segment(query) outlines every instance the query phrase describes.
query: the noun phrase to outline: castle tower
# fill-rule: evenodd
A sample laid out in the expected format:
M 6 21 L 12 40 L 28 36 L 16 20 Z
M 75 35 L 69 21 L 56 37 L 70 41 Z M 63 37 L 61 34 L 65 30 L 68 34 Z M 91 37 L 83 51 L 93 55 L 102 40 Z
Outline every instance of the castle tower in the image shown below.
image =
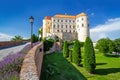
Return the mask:
M 78 14 L 76 17 L 76 30 L 78 34 L 78 40 L 82 42 L 85 42 L 87 36 L 89 36 L 89 27 L 88 18 L 86 14 L 84 13 L 80 13 L 82 14 Z
M 47 16 L 43 19 L 43 39 L 48 36 L 49 36 L 50 32 L 50 28 L 52 24 L 51 19 L 51 17 Z

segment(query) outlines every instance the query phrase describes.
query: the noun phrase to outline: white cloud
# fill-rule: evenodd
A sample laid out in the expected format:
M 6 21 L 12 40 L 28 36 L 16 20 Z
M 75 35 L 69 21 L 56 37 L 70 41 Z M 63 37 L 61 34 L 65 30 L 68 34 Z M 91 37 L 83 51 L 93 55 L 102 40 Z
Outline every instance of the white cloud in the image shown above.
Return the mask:
M 96 41 L 101 38 L 109 37 L 112 38 L 110 37 L 117 36 L 112 34 L 115 33 L 120 32 L 120 18 L 115 18 L 113 19 L 108 19 L 104 24 L 98 25 L 91 29 L 90 30 L 90 35 L 93 41 Z M 120 33 L 119 36 L 120 38 Z M 110 35 L 111 35 L 112 36 L 110 36 Z
M 9 41 L 14 37 L 3 33 L 0 33 L 0 41 Z

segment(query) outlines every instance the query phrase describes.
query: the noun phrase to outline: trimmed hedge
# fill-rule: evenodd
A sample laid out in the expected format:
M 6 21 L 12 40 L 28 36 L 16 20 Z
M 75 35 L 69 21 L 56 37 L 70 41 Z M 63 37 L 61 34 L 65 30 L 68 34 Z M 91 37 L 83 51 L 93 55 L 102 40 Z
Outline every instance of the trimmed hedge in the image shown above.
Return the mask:
M 54 40 L 52 39 L 47 39 L 49 40 L 44 39 L 43 41 L 44 45 L 44 51 L 46 51 L 50 50 L 50 49 L 53 45 L 54 44 Z
M 65 41 L 63 47 L 63 56 L 65 57 L 69 57 L 69 52 L 68 45 L 67 41 Z

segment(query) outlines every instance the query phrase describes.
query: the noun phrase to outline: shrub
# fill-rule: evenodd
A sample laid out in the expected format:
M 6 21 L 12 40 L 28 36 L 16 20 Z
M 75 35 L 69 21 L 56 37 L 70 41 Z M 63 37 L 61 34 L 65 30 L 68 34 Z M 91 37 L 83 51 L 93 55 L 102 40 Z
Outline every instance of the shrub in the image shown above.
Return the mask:
M 39 38 L 34 34 L 32 36 L 32 43 L 33 43 L 37 42 Z
M 74 50 L 70 49 L 69 50 L 69 59 L 72 63 L 72 51 Z
M 114 45 L 113 41 L 108 38 L 103 38 L 99 40 L 98 39 L 96 46 L 97 49 L 99 49 L 99 51 L 105 54 L 109 53 L 107 52 L 112 53 L 114 49 Z
M 75 40 L 74 46 L 73 49 L 73 56 L 72 54 L 73 58 L 73 62 L 77 65 L 80 65 L 81 61 L 81 51 L 80 44 L 78 40 Z
M 68 45 L 67 41 L 65 41 L 63 47 L 63 56 L 65 57 L 69 57 L 69 52 Z
M 84 66 L 86 70 L 90 73 L 94 73 L 96 65 L 95 56 L 95 52 L 93 46 L 93 44 L 90 38 L 88 37 L 87 37 L 85 42 L 84 49 Z
M 46 51 L 50 50 L 50 49 L 53 45 L 54 44 L 54 40 L 52 39 L 47 39 L 49 40 L 44 39 L 43 41 L 44 45 L 44 51 Z

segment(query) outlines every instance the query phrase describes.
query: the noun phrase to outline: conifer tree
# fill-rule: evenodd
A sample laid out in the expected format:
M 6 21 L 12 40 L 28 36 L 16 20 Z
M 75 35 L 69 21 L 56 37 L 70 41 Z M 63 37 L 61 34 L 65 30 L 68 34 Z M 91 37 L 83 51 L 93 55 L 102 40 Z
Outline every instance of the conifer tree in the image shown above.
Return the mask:
M 64 57 L 68 57 L 69 55 L 69 51 L 67 41 L 65 41 L 63 47 L 63 55 Z
M 80 42 L 77 40 L 76 39 L 74 44 L 72 58 L 73 56 L 73 61 L 76 65 L 80 65 L 81 61 L 81 53 Z
M 87 36 L 84 46 L 84 66 L 86 70 L 90 73 L 94 73 L 96 65 L 95 56 L 95 52 L 93 46 L 93 44 L 90 38 L 88 37 Z

